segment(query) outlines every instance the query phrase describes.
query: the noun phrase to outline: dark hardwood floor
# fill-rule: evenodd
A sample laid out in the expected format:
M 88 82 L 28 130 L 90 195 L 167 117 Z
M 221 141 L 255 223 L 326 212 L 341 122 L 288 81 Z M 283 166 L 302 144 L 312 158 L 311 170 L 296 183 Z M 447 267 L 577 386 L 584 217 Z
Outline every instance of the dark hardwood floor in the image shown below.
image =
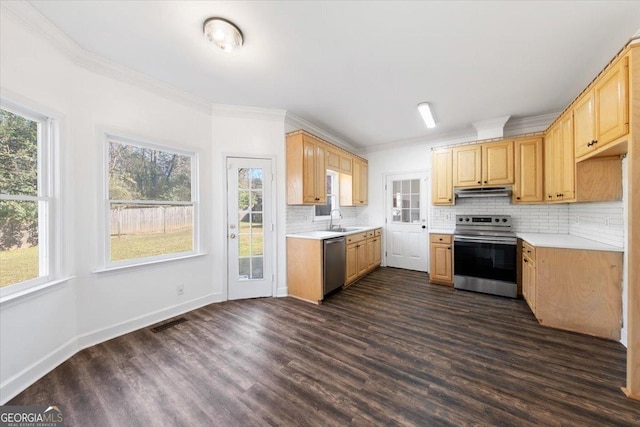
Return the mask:
M 157 333 L 145 328 L 80 352 L 11 401 L 11 405 L 61 403 L 68 426 L 221 426 L 284 425 L 298 426 L 487 425 L 564 425 L 623 426 L 640 425 L 640 403 L 626 399 L 619 389 L 625 382 L 625 350 L 622 344 L 539 326 L 524 301 L 466 292 L 429 284 L 426 274 L 383 267 L 317 306 L 289 298 L 255 299 L 214 304 L 184 315 L 189 321 Z

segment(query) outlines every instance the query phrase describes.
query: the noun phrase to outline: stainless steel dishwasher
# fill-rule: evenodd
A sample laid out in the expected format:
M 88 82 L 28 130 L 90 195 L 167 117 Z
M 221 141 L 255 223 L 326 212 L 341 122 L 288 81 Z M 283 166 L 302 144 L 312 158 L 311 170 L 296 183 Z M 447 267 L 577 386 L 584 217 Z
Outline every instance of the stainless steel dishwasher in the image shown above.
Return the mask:
M 323 276 L 323 296 L 343 286 L 345 282 L 346 266 L 346 242 L 345 236 L 324 240 Z

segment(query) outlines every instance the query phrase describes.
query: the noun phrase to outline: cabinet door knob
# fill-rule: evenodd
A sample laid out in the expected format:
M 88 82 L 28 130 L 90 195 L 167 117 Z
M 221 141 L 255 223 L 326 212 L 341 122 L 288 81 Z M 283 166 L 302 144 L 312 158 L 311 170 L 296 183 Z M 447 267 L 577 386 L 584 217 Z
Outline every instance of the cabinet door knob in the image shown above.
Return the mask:
M 447 247 L 448 250 L 452 250 L 451 249 L 450 245 L 449 247 Z
M 485 180 L 484 183 L 487 184 L 489 182 Z
M 444 239 L 440 238 L 438 239 L 441 241 Z
M 528 260 L 526 259 L 523 260 L 525 261 L 523 262 L 528 263 Z
M 519 197 L 516 197 L 517 200 L 521 200 L 521 197 L 517 196 Z
M 449 198 L 448 201 L 451 201 L 453 199 Z
M 481 184 L 481 181 L 477 181 L 478 184 Z

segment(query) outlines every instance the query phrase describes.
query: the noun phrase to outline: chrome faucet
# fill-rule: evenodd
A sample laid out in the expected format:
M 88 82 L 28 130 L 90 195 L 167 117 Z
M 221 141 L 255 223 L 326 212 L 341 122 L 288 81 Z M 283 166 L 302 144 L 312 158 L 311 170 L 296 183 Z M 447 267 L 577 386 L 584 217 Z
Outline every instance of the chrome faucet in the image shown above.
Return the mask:
M 336 208 L 337 209 L 332 209 L 330 212 L 330 218 L 328 228 L 329 231 L 333 230 L 333 212 L 336 211 L 337 211 L 339 215 L 338 218 L 341 219 L 342 219 L 342 215 L 340 210 Z

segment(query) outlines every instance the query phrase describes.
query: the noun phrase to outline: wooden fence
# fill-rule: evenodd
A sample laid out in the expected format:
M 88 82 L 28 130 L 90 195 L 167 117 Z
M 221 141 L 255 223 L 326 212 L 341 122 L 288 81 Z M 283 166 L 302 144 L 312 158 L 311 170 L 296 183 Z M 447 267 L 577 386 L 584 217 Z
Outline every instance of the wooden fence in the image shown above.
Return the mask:
M 132 208 L 118 207 L 110 209 L 110 234 L 119 236 L 125 234 L 156 233 L 164 233 L 182 230 L 191 228 L 193 224 L 193 206 L 151 206 L 139 207 Z

